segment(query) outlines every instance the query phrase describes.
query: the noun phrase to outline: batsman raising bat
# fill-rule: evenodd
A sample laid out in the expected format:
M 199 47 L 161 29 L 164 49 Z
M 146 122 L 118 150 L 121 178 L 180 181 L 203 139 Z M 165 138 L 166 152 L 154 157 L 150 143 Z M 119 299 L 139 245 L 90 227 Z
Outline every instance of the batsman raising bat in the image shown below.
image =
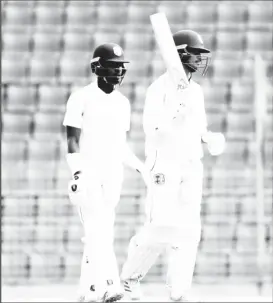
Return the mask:
M 209 64 L 210 50 L 206 49 L 200 35 L 192 30 L 182 30 L 175 33 L 172 37 L 177 52 L 187 78 L 175 84 L 167 63 L 166 65 L 167 71 L 152 83 L 147 90 L 143 118 L 143 126 L 145 134 L 145 139 L 146 164 L 149 168 L 152 182 L 147 195 L 147 221 L 140 231 L 130 241 L 127 260 L 123 267 L 121 277 L 126 293 L 130 299 L 141 299 L 140 282 L 161 253 L 166 250 L 169 256 L 167 278 L 170 299 L 173 301 L 188 302 L 201 231 L 200 212 L 202 196 L 203 165 L 201 160 L 203 155 L 202 141 L 206 143 L 208 149 L 212 155 L 218 155 L 223 152 L 225 141 L 224 136 L 220 133 L 212 133 L 207 130 L 207 125 L 202 88 L 192 79 L 192 75 L 200 69 L 205 74 Z

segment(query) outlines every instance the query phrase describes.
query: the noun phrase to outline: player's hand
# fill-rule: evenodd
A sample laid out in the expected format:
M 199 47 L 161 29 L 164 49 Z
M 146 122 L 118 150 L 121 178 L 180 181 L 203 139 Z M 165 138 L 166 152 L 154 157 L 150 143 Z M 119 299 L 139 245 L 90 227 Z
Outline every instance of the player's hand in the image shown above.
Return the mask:
M 68 188 L 68 192 L 71 203 L 75 205 L 79 205 L 84 202 L 86 193 L 86 187 L 84 179 L 83 180 L 81 172 L 76 172 L 74 175 L 72 180 L 70 182 L 69 180 Z
M 216 133 L 210 132 L 205 135 L 204 140 L 207 144 L 208 150 L 209 151 L 211 155 L 216 156 L 222 154 L 225 148 L 225 138 L 223 134 L 215 132 Z
M 78 180 L 79 179 L 81 175 L 81 171 L 77 171 L 73 176 L 74 180 Z

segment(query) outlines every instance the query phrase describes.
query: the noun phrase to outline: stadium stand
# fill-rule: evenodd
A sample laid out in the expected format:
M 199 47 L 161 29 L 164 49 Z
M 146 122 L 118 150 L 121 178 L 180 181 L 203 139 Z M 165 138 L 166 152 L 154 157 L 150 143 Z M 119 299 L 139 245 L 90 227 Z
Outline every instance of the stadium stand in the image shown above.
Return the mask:
M 231 277 L 241 279 L 253 279 L 257 273 L 256 260 L 255 174 L 254 121 L 253 54 L 260 53 L 267 63 L 267 78 L 272 79 L 272 2 L 242 1 L 121 1 L 113 5 L 108 1 L 2 1 L 2 82 L 1 86 L 2 118 L 2 282 L 6 283 L 75 282 L 79 277 L 82 248 L 81 239 L 83 233 L 76 210 L 68 201 L 67 189 L 70 173 L 65 159 L 66 145 L 62 121 L 67 99 L 73 90 L 86 84 L 93 80 L 89 66 L 93 49 L 99 44 L 110 41 L 121 44 L 129 61 L 127 74 L 120 89 L 130 99 L 132 107 L 131 130 L 128 136 L 129 144 L 140 158 L 144 160 L 144 135 L 142 127 L 142 117 L 146 90 L 149 84 L 165 70 L 150 27 L 149 15 L 158 11 L 165 11 L 173 31 L 188 28 L 201 32 L 206 46 L 214 52 L 206 79 L 195 77 L 203 86 L 209 128 L 213 131 L 222 131 L 227 136 L 226 152 L 219 158 L 208 156 L 208 151 L 204 147 L 204 196 L 202 208 L 203 229 L 194 278 L 198 281 L 220 281 Z M 125 167 L 125 175 L 120 202 L 118 206 L 115 230 L 115 246 L 120 268 L 125 259 L 129 240 L 143 222 L 145 190 L 140 175 Z M 265 257 L 267 277 L 272 275 L 272 177 L 273 154 L 272 126 L 272 86 L 268 99 L 268 115 L 264 145 L 266 198 L 265 241 L 267 249 Z M 147 277 L 147 281 L 160 281 L 164 271 L 163 258 L 158 263 Z

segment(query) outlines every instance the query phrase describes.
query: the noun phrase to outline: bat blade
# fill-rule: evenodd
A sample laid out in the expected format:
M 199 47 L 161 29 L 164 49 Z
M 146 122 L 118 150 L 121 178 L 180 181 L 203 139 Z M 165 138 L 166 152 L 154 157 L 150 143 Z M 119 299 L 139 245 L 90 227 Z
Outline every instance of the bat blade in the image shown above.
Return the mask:
M 162 57 L 166 68 L 171 78 L 176 90 L 179 91 L 183 90 L 189 86 L 189 82 L 182 64 L 175 45 L 170 28 L 166 15 L 162 12 L 150 15 L 150 19 L 156 40 Z

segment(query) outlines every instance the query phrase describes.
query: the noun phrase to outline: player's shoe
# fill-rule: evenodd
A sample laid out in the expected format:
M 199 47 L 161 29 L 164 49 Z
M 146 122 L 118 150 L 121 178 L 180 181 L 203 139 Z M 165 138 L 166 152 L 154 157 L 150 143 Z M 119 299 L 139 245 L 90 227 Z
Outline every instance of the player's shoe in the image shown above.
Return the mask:
M 107 290 L 104 296 L 104 301 L 102 302 L 115 302 L 121 300 L 124 296 L 123 292 L 120 287 L 118 287 L 112 284 L 107 286 Z
M 197 302 L 195 303 L 201 302 L 201 301 L 194 299 L 190 299 L 189 297 L 185 296 L 179 296 L 179 297 L 171 295 L 170 298 L 171 301 L 174 302 Z
M 106 299 L 107 292 L 104 288 L 104 290 L 98 290 L 91 286 L 89 291 L 84 293 L 83 295 L 83 293 L 78 296 L 77 302 L 105 302 L 105 297 Z
M 140 289 L 140 284 L 139 280 L 134 279 L 131 279 L 123 281 L 123 284 L 126 297 L 127 298 L 131 300 L 140 300 L 142 296 L 141 287 Z

